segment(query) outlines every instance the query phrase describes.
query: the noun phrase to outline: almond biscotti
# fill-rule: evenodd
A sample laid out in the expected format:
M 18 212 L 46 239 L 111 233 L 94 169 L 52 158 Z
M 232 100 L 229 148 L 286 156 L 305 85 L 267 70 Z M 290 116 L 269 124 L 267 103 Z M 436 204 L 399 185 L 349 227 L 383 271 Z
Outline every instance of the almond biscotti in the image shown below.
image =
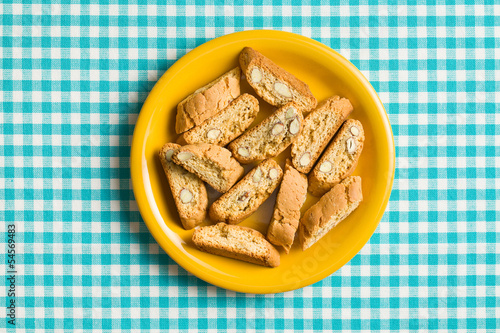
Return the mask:
M 282 106 L 293 100 L 304 112 L 311 110 L 317 105 L 317 101 L 311 92 L 307 84 L 299 80 L 293 75 L 277 65 L 269 59 L 253 49 L 249 47 L 245 47 L 240 54 L 239 60 L 241 68 L 248 82 L 259 96 L 269 103 L 274 106 Z
M 279 109 L 259 124 L 246 132 L 229 144 L 228 147 L 232 152 L 234 157 L 241 163 L 245 164 L 261 160 L 278 155 L 290 145 L 298 136 L 302 128 L 303 118 L 302 113 L 296 104 L 289 103 Z
M 280 263 L 280 257 L 278 252 L 264 237 L 260 232 L 250 228 L 234 225 L 228 225 L 223 223 L 219 223 L 215 225 L 202 227 L 195 230 L 192 237 L 194 244 L 202 251 L 217 255 L 223 256 L 269 267 L 277 267 Z
M 363 198 L 362 194 L 361 177 L 357 176 L 352 176 L 345 179 L 340 183 L 336 185 L 328 192 L 314 205 L 308 209 L 300 221 L 299 230 L 299 239 L 304 251 L 311 246 L 321 238 L 358 207 Z
M 272 218 L 267 231 L 267 238 L 273 245 L 282 246 L 287 254 L 292 246 L 299 223 L 300 217 L 300 210 L 306 198 L 308 184 L 306 176 L 294 169 L 289 160 L 287 160 L 284 174 L 277 197 Z
M 183 146 L 173 152 L 172 159 L 176 164 L 197 175 L 211 186 L 218 191 L 223 193 L 229 190 L 244 173 L 244 169 L 235 159 L 231 157 L 231 152 L 222 147 L 215 145 L 203 143 Z
M 324 149 L 337 131 L 342 123 L 353 110 L 352 105 L 348 99 L 334 96 L 322 102 L 304 119 L 303 128 L 297 139 L 292 145 L 291 153 L 292 157 L 292 163 L 297 170 L 303 173 L 308 173 L 312 168 Z
M 207 119 L 213 116 L 223 109 L 234 99 L 240 95 L 240 82 L 241 72 L 240 68 L 235 68 L 191 94 L 178 104 L 177 109 L 176 122 L 175 129 L 177 134 L 183 133 L 191 128 L 200 124 Z
M 281 168 L 276 161 L 272 159 L 268 159 L 257 166 L 253 169 L 241 180 L 233 187 L 212 204 L 209 209 L 209 216 L 214 221 L 235 224 L 240 222 L 257 210 L 260 205 L 267 199 L 279 184 L 282 178 L 283 173 Z
M 365 138 L 362 124 L 358 121 L 353 119 L 346 120 L 315 167 L 309 175 L 309 191 L 316 196 L 321 196 L 337 184 L 343 179 L 351 175 L 356 167 L 363 148 Z
M 182 224 L 185 229 L 191 229 L 200 224 L 205 220 L 208 203 L 207 194 L 205 185 L 199 177 L 189 172 L 172 162 L 172 155 L 180 146 L 174 143 L 167 143 L 161 149 L 159 153 L 159 157 L 170 187 Z
M 198 143 L 207 143 L 224 146 L 244 132 L 249 127 L 256 117 L 259 110 L 259 105 L 258 101 L 254 96 L 245 93 L 239 96 L 233 101 L 223 110 L 212 117 L 206 120 L 201 124 L 182 134 L 177 143 L 191 144 Z

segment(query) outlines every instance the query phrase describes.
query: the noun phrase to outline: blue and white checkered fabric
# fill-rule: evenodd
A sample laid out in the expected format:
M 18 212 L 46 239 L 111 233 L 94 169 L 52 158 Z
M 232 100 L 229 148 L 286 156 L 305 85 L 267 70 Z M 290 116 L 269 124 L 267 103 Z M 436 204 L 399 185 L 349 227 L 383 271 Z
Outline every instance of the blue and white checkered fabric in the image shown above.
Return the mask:
M 0 4 L 0 211 L 1 253 L 5 260 L 5 274 L 8 278 L 8 226 L 15 224 L 16 275 L 16 328 L 29 331 L 52 330 L 161 330 L 238 331 L 242 329 L 274 331 L 359 330 L 407 331 L 446 329 L 463 332 L 500 330 L 500 322 L 500 168 L 500 4 L 496 2 L 445 5 L 445 1 L 412 1 L 413 5 L 370 5 L 368 1 L 303 1 L 304 5 L 291 5 L 292 1 L 245 0 L 232 7 L 229 1 L 197 1 L 138 4 L 134 1 L 112 0 L 100 4 L 92 0 L 79 5 L 71 2 L 27 5 L 18 2 Z M 339 271 L 312 286 L 282 294 L 262 296 L 240 294 L 211 286 L 183 270 L 159 248 L 140 217 L 131 189 L 129 167 L 130 142 L 137 115 L 146 96 L 162 73 L 187 51 L 211 39 L 235 31 L 264 28 L 290 31 L 314 38 L 340 52 L 365 74 L 381 97 L 389 115 L 396 143 L 397 165 L 393 192 L 386 212 L 375 234 L 361 252 Z M 10 305 L 9 282 L 6 278 L 0 293 L 4 308 Z M 0 332 L 11 327 L 7 310 L 0 324 Z

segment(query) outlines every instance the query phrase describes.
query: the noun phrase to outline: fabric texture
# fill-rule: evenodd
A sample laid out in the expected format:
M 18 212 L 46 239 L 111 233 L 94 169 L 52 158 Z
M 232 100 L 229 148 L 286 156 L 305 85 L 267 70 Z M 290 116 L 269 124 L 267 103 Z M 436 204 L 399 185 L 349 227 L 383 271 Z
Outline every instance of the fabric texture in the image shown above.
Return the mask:
M 4 3 L 0 5 L 0 211 L 1 253 L 5 260 L 5 276 L 9 278 L 9 225 L 15 225 L 15 312 L 17 329 L 29 331 L 115 330 L 238 331 L 244 328 L 256 331 L 384 330 L 405 331 L 448 329 L 452 331 L 494 331 L 500 329 L 500 245 L 500 115 L 500 5 L 492 0 L 484 3 L 458 1 L 457 5 L 446 5 L 444 1 L 413 1 L 408 5 L 384 4 L 372 5 L 367 1 L 301 1 L 244 0 L 232 5 L 229 1 L 143 2 L 115 0 L 99 3 L 92 0 L 82 3 Z M 236 31 L 263 28 L 290 31 L 312 38 L 340 52 L 362 71 L 378 93 L 387 110 L 394 135 L 397 168 L 391 198 L 378 229 L 356 257 L 337 272 L 310 287 L 275 295 L 248 295 L 217 288 L 191 275 L 169 258 L 150 235 L 138 211 L 131 188 L 129 162 L 131 137 L 140 108 L 155 82 L 181 55 L 209 40 Z M 7 278 L 0 292 L 4 307 L 9 307 L 11 282 Z M 14 328 L 3 314 L 0 331 Z

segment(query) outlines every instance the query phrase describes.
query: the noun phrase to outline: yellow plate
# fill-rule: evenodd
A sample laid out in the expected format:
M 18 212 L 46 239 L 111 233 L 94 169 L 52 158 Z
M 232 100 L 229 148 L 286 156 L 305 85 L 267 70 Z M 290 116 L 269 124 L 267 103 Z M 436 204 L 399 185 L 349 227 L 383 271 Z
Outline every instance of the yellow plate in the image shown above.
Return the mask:
M 134 192 L 142 217 L 155 239 L 171 258 L 188 271 L 207 282 L 224 288 L 247 293 L 274 293 L 292 290 L 312 284 L 330 275 L 351 259 L 367 242 L 375 230 L 383 214 L 391 192 L 395 167 L 394 145 L 391 128 L 383 106 L 376 93 L 364 76 L 348 61 L 336 52 L 321 43 L 299 35 L 285 32 L 260 30 L 235 33 L 212 40 L 198 47 L 184 56 L 168 69 L 152 90 L 142 108 L 134 132 L 131 154 L 131 174 Z M 319 101 L 336 94 L 349 98 L 355 108 L 350 117 L 360 120 L 364 126 L 366 142 L 354 175 L 361 175 L 364 200 L 353 213 L 312 247 L 304 252 L 295 244 L 288 256 L 281 251 L 281 265 L 277 268 L 268 268 L 201 252 L 197 250 L 191 240 L 192 232 L 182 229 L 167 182 L 157 156 L 158 151 L 164 143 L 176 141 L 177 137 L 174 130 L 176 105 L 189 94 L 237 65 L 239 52 L 246 46 L 253 47 L 308 84 Z M 254 228 L 265 234 L 274 204 L 275 193 L 254 214 L 240 224 Z M 271 113 L 273 109 L 260 99 L 261 110 L 255 124 Z M 309 196 L 303 208 L 302 213 L 318 199 Z M 288 149 L 276 159 L 282 164 Z M 245 82 L 241 90 L 252 92 Z

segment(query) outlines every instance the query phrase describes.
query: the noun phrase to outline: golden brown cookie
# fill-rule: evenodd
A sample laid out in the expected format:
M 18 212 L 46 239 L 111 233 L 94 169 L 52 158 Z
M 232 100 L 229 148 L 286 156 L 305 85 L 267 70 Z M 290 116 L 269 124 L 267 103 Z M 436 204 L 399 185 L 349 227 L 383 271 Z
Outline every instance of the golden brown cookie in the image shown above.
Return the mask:
M 280 263 L 280 257 L 278 252 L 265 238 L 260 232 L 250 228 L 234 225 L 229 225 L 222 223 L 218 224 L 199 228 L 194 231 L 192 239 L 196 246 L 202 251 L 214 254 L 244 261 L 268 267 L 277 267 Z
M 260 53 L 249 47 L 245 47 L 240 54 L 239 60 L 241 68 L 248 82 L 259 96 L 272 105 L 280 107 L 292 101 L 296 103 L 300 108 L 304 112 L 311 110 L 317 105 L 317 101 L 311 92 L 307 84 L 298 79 L 293 75 L 277 65 L 272 61 Z
M 258 100 L 254 96 L 245 93 L 239 96 L 220 112 L 205 121 L 199 125 L 182 134 L 177 142 L 181 144 L 207 143 L 224 146 L 234 139 L 239 136 L 249 127 L 256 117 L 259 110 Z
M 314 205 L 308 209 L 300 221 L 299 230 L 299 239 L 304 251 L 311 246 L 342 221 L 353 211 L 358 207 L 363 198 L 362 194 L 361 177 L 357 176 L 352 176 L 345 179 L 340 183 L 336 185 L 328 192 Z
M 214 221 L 235 224 L 240 222 L 257 210 L 260 205 L 267 199 L 280 183 L 283 173 L 281 168 L 276 161 L 268 158 L 253 169 L 241 180 L 212 204 L 209 209 L 210 218 Z
M 232 152 L 234 157 L 241 163 L 245 164 L 276 156 L 288 147 L 298 136 L 302 128 L 303 116 L 299 108 L 293 103 L 289 103 L 277 110 L 259 124 L 247 131 L 228 145 L 228 147 Z
M 241 72 L 240 68 L 235 68 L 191 94 L 178 104 L 177 109 L 176 122 L 175 129 L 177 134 L 183 133 L 193 127 L 200 124 L 207 119 L 213 116 L 223 109 L 234 99 L 240 95 L 240 82 Z
M 282 246 L 287 254 L 292 246 L 299 223 L 300 217 L 300 210 L 306 198 L 308 184 L 306 176 L 294 169 L 289 160 L 287 160 L 284 174 L 277 197 L 272 218 L 267 231 L 267 239 L 275 245 Z
M 354 171 L 356 167 L 363 148 L 365 139 L 363 127 L 359 121 L 352 119 L 345 121 L 341 128 L 315 167 L 309 175 L 309 191 L 316 196 L 321 196 L 337 184 L 343 179 L 351 175 Z
M 185 229 L 191 229 L 203 222 L 205 218 L 208 204 L 207 193 L 204 183 L 200 178 L 172 162 L 172 155 L 180 146 L 174 143 L 166 143 L 159 152 L 159 157 L 168 181 L 182 224 Z
M 297 170 L 303 173 L 308 173 L 310 171 L 321 154 L 348 115 L 352 112 L 353 108 L 349 100 L 338 96 L 334 96 L 320 103 L 318 107 L 310 113 L 303 121 L 303 128 L 297 139 L 292 145 L 291 153 L 292 157 L 292 163 Z
M 244 169 L 235 159 L 231 157 L 231 152 L 222 147 L 215 145 L 203 143 L 183 146 L 179 148 L 173 153 L 172 158 L 173 162 L 191 172 L 195 174 L 211 186 L 218 191 L 223 193 L 229 190 L 244 173 Z

